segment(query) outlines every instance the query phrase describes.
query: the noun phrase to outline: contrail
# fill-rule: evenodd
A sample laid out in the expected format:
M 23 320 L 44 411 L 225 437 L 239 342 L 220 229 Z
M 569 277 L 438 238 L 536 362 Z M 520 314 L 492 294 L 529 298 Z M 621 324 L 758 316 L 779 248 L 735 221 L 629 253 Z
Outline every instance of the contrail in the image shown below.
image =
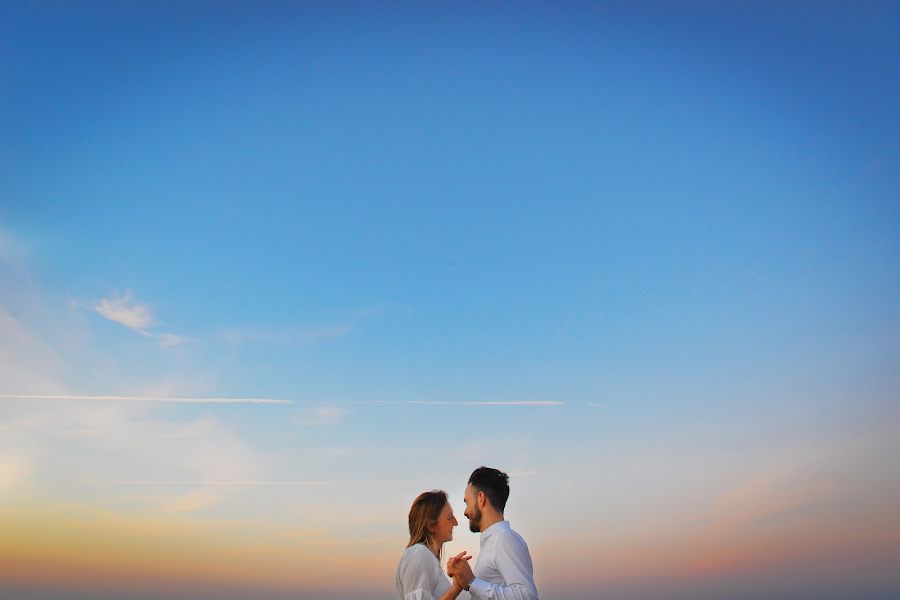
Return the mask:
M 0 394 L 0 399 L 28 399 L 51 400 L 86 400 L 109 401 L 148 401 L 155 402 L 201 404 L 293 404 L 293 401 L 264 398 L 214 398 L 142 396 L 92 395 L 38 395 L 16 394 Z
M 557 401 L 473 401 L 469 402 L 461 401 L 421 401 L 412 400 L 408 401 L 353 401 L 352 404 L 400 405 L 429 405 L 462 406 L 556 406 L 563 405 L 565 402 Z
M 332 481 L 260 481 L 250 480 L 246 481 L 210 480 L 123 480 L 121 481 L 112 481 L 113 484 L 128 485 L 205 485 L 228 486 L 323 486 L 330 485 Z

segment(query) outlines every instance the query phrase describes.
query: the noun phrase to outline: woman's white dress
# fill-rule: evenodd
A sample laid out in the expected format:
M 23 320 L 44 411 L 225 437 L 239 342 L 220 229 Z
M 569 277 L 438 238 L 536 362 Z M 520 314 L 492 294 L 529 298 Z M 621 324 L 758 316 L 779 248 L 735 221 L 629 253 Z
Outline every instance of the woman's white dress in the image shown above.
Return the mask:
M 396 589 L 400 600 L 437 600 L 447 592 L 451 586 L 449 578 L 443 573 L 438 558 L 422 543 L 407 547 L 398 565 L 396 576 Z

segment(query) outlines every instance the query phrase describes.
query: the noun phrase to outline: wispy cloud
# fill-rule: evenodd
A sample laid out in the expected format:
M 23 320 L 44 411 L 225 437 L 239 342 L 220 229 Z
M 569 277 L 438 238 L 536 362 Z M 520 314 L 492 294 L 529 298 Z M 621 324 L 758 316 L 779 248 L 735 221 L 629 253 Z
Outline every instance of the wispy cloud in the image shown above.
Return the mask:
M 161 347 L 170 347 L 179 345 L 184 343 L 189 340 L 185 337 L 169 333 L 162 333 L 157 336 L 157 338 Z
M 22 456 L 15 454 L 0 454 L 0 494 L 7 490 L 13 489 L 33 471 L 33 466 L 27 459 Z
M 412 400 L 408 401 L 353 401 L 352 404 L 381 405 L 427 405 L 450 406 L 524 406 L 543 407 L 560 406 L 566 404 L 561 401 L 425 401 Z
M 145 337 L 156 339 L 161 347 L 170 347 L 179 345 L 189 341 L 186 337 L 170 333 L 163 333 L 151 331 L 156 322 L 152 309 L 148 304 L 144 304 L 134 301 L 132 290 L 127 290 L 122 294 L 102 299 L 90 307 L 97 313 L 109 320 L 120 324 Z
M 60 482 L 70 475 L 82 475 L 94 483 L 110 485 L 110 480 L 130 478 L 229 482 L 264 481 L 281 477 L 272 474 L 273 461 L 242 435 L 241 423 L 234 425 L 207 416 L 190 420 L 192 411 L 157 411 L 161 407 L 194 406 L 223 409 L 230 405 L 278 410 L 294 403 L 289 400 L 254 397 L 220 397 L 213 382 L 193 383 L 198 371 L 191 370 L 192 383 L 172 382 L 150 385 L 119 363 L 118 357 L 91 346 L 92 338 L 84 335 L 84 314 L 105 318 L 143 337 L 136 329 L 150 333 L 149 341 L 171 345 L 184 339 L 175 332 L 155 326 L 155 313 L 129 293 L 89 302 L 48 297 L 26 269 L 7 264 L 16 258 L 16 249 L 0 238 L 0 348 L 0 496 L 25 494 L 32 482 Z M 182 495 L 160 494 L 171 489 L 147 487 L 129 490 L 130 500 L 164 511 L 198 511 L 239 494 L 243 488 L 233 485 L 199 486 L 198 493 Z M 79 394 L 78 389 L 90 391 L 90 387 L 77 385 L 84 377 L 112 382 L 107 389 L 125 393 Z M 93 498 L 100 505 L 113 501 L 105 489 Z M 66 499 L 68 491 L 60 486 L 55 488 Z
M 195 491 L 190 493 L 174 498 L 164 503 L 161 508 L 162 512 L 175 513 L 191 512 L 208 508 L 214 506 L 219 502 L 219 498 L 215 495 L 202 491 Z
M 39 390 L 44 391 L 62 392 L 66 389 L 56 381 L 56 373 L 63 371 L 63 360 L 53 346 L 44 341 L 1 305 L 0 307 L 0 371 L 0 379 L 6 389 L 29 391 Z M 27 298 L 32 306 L 35 301 L 31 298 Z M 4 282 L 0 281 L 1 290 Z
M 323 456 L 331 458 L 335 458 L 355 456 L 359 456 L 372 453 L 374 449 L 346 446 L 348 447 L 333 447 L 317 448 L 316 453 Z
M 589 402 L 588 401 L 587 406 L 598 408 L 602 408 L 603 406 L 603 405 L 599 403 Z
M 197 404 L 293 404 L 292 400 L 286 400 L 263 398 L 183 397 L 139 396 L 97 395 L 80 395 L 60 394 L 52 395 L 0 394 L 0 398 L 11 399 L 55 400 L 112 401 L 140 401 Z
M 302 529 L 290 531 L 285 534 L 287 538 L 300 538 L 304 539 L 317 538 L 321 538 L 328 534 L 329 530 L 326 528 L 311 528 L 307 529 Z
M 295 422 L 304 426 L 312 426 L 335 425 L 340 424 L 349 413 L 346 409 L 334 406 L 324 405 L 296 416 Z
M 293 326 L 278 328 L 245 327 L 229 329 L 219 332 L 218 337 L 221 341 L 231 344 L 245 344 L 249 343 L 299 345 L 307 345 L 322 341 L 339 338 L 348 334 L 352 329 L 352 323 L 339 323 L 337 324 L 317 327 L 301 328 Z
M 20 273 L 25 271 L 23 259 L 27 253 L 23 242 L 12 234 L 11 232 L 0 226 L 0 265 L 5 265 L 11 269 Z
M 714 501 L 707 516 L 710 528 L 720 530 L 754 526 L 762 519 L 814 504 L 834 495 L 838 488 L 837 481 L 815 477 L 815 468 L 820 459 L 804 455 L 799 451 L 789 460 L 768 466 L 741 479 L 737 485 L 721 493 Z
M 134 302 L 132 290 L 127 290 L 124 294 L 102 299 L 92 307 L 96 312 L 107 319 L 125 326 L 142 335 L 151 336 L 146 330 L 154 324 L 151 308 L 147 305 Z

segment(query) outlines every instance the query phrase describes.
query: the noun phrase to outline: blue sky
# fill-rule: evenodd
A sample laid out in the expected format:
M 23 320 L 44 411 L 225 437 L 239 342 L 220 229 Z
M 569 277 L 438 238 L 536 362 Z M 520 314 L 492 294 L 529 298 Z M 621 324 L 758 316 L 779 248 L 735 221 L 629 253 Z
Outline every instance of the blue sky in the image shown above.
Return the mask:
M 0 306 L 5 336 L 0 394 L 285 399 L 294 404 L 232 405 L 7 398 L 2 417 L 19 435 L 0 448 L 0 493 L 152 516 L 174 512 L 249 523 L 260 514 L 309 526 L 279 493 L 246 498 L 209 492 L 205 479 L 329 481 L 309 510 L 345 506 L 331 486 L 384 485 L 387 495 L 366 527 L 402 542 L 405 504 L 420 490 L 440 486 L 458 494 L 470 469 L 489 461 L 520 474 L 533 502 L 519 506 L 539 551 L 552 556 L 552 528 L 542 524 L 551 489 L 573 488 L 565 509 L 588 527 L 618 531 L 606 548 L 648 540 L 676 544 L 686 532 L 659 533 L 697 507 L 739 490 L 776 513 L 784 526 L 771 544 L 816 538 L 789 529 L 798 512 L 827 520 L 849 505 L 866 514 L 860 490 L 859 465 L 870 465 L 887 498 L 897 498 L 900 482 L 885 473 L 897 422 L 900 152 L 900 10 L 892 3 L 761 3 L 750 5 L 646 3 L 386 6 L 192 3 L 164 7 L 11 3 L 0 10 Z M 152 497 L 84 485 L 83 480 L 194 481 Z M 187 458 L 153 458 L 153 446 L 172 436 L 194 439 Z M 642 509 L 660 514 L 660 527 L 648 539 L 637 524 Z M 644 556 L 662 580 L 687 568 Z M 795 478 L 818 504 L 779 488 Z M 758 564 L 741 555 L 732 588 Z M 862 543 L 900 547 L 899 531 Z M 803 545 L 791 559 L 826 562 Z M 220 448 L 236 470 L 206 460 Z M 875 577 L 862 567 L 844 577 L 851 583 Z M 50 462 L 59 452 L 67 457 L 66 477 Z M 336 516 L 329 532 L 350 543 Z M 578 538 L 572 547 L 595 550 L 597 541 Z M 697 556 L 721 550 L 700 544 Z

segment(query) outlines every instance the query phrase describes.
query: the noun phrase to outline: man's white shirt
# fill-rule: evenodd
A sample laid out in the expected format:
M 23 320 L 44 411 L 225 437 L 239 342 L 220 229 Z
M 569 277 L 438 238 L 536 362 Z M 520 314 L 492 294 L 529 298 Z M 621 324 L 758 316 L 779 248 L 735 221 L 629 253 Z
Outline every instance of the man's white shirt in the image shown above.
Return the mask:
M 482 532 L 480 539 L 480 553 L 473 573 L 475 577 L 468 588 L 472 597 L 478 600 L 539 600 L 533 576 L 533 565 L 527 545 L 521 536 L 510 528 L 508 521 L 503 520 L 491 526 Z

